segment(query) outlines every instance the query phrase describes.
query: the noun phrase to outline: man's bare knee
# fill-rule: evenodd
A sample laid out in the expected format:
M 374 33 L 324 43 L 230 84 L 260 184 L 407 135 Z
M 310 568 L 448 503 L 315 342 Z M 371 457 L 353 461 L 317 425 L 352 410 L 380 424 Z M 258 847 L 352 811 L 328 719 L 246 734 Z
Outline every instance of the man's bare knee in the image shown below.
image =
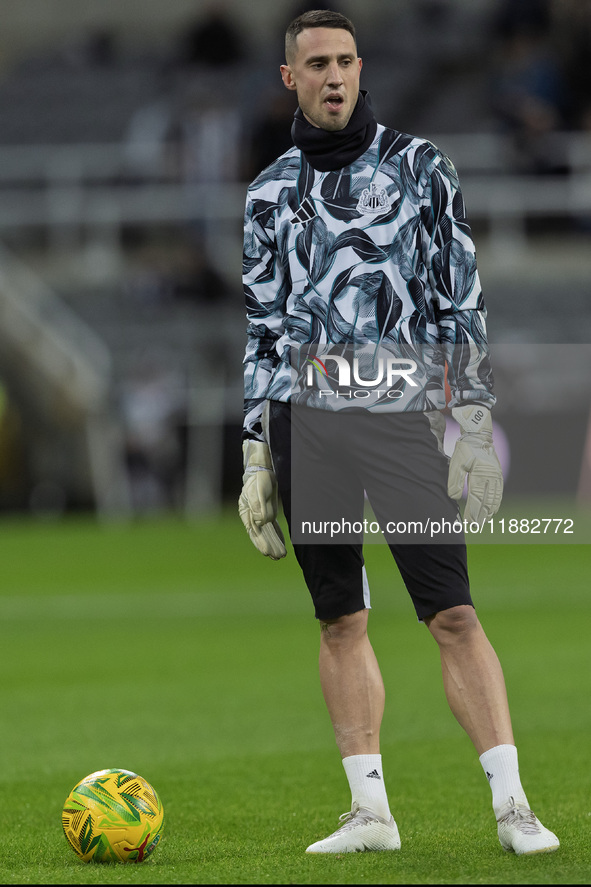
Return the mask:
M 431 633 L 437 642 L 441 644 L 455 643 L 468 637 L 479 627 L 479 622 L 473 607 L 469 605 L 462 605 L 443 610 L 439 612 L 425 621 Z
M 367 634 L 367 617 L 368 611 L 365 609 L 330 620 L 320 620 L 321 639 L 326 642 L 352 641 Z

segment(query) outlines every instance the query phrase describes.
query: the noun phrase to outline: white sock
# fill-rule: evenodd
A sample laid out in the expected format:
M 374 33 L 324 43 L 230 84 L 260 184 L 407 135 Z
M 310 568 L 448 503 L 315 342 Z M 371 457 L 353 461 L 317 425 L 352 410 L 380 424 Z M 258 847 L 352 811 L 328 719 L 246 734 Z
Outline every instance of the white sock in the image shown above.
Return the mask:
M 492 792 L 492 802 L 495 815 L 498 816 L 501 809 L 508 801 L 510 797 L 514 798 L 515 802 L 529 806 L 526 796 L 520 781 L 517 750 L 514 745 L 504 744 L 492 748 L 481 755 L 479 759 L 489 782 Z
M 381 754 L 375 755 L 354 755 L 344 758 L 342 762 L 349 782 L 352 798 L 352 802 L 356 802 L 361 807 L 369 809 L 384 819 L 389 820 L 391 815 L 384 783 Z

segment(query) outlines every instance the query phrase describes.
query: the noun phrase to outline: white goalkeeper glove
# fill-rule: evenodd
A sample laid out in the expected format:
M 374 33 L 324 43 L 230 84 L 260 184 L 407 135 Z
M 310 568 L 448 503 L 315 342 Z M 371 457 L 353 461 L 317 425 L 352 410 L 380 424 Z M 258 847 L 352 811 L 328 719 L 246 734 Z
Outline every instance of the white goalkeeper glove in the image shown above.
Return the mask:
M 467 499 L 463 518 L 470 522 L 476 522 L 480 527 L 499 510 L 503 491 L 503 481 L 502 470 L 492 441 L 492 420 L 490 410 L 479 405 L 468 405 L 452 408 L 452 416 L 459 423 L 462 433 L 456 444 L 449 466 L 448 493 L 451 498 L 458 500 L 462 497 L 466 474 L 468 475 Z
M 277 522 L 278 498 L 277 483 L 272 464 L 269 447 L 264 441 L 246 440 L 243 444 L 243 459 L 244 465 L 243 486 L 239 501 L 239 514 L 252 542 L 262 554 L 276 560 L 287 556 L 282 530 Z

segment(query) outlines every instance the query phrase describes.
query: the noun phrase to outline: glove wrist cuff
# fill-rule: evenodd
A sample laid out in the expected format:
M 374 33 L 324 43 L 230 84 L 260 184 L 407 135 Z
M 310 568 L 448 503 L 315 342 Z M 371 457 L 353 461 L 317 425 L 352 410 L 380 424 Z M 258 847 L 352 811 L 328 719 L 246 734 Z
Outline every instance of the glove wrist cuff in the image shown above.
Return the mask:
M 479 404 L 467 404 L 462 406 L 452 408 L 452 416 L 458 423 L 462 429 L 462 433 L 487 432 L 492 434 L 492 422 L 491 413 L 489 409 Z
M 273 470 L 273 468 L 270 451 L 268 446 L 264 441 L 249 440 L 243 441 L 243 465 L 245 470 Z

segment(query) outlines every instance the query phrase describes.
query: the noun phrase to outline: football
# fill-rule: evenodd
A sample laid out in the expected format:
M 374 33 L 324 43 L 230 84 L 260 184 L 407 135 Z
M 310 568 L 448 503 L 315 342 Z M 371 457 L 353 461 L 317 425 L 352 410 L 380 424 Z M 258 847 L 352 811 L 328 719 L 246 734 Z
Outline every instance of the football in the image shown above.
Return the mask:
M 63 828 L 67 841 L 79 858 L 86 862 L 141 862 L 149 856 L 160 841 L 164 819 L 164 811 L 160 798 L 152 786 L 138 774 L 122 769 L 105 769 L 91 774 L 76 784 L 65 801 L 62 816 Z

